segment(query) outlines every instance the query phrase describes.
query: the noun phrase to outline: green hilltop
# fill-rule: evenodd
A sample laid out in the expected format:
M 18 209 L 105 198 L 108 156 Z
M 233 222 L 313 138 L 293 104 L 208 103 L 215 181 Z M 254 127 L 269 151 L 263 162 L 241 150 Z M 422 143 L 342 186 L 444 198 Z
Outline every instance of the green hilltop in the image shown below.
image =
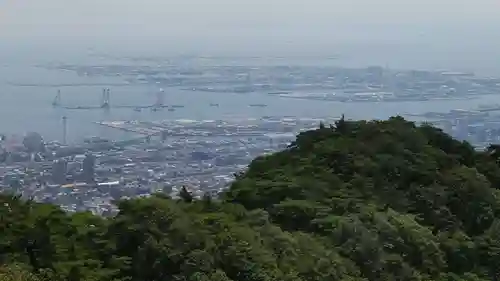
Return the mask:
M 207 197 L 194 201 L 186 191 L 178 201 L 159 194 L 150 197 L 118 202 L 120 213 L 112 218 L 101 218 L 88 213 L 67 214 L 55 206 L 28 201 L 6 195 L 0 196 L 0 281 L 45 280 L 95 281 L 107 280 L 155 281 L 168 280 L 207 281 L 317 281 L 336 280 L 459 281 L 500 280 L 500 147 L 492 145 L 485 151 L 477 151 L 468 143 L 455 140 L 438 129 L 427 125 L 418 126 L 397 116 L 383 121 L 349 121 L 342 119 L 331 125 L 321 124 L 318 129 L 300 133 L 287 150 L 255 159 L 218 200 Z

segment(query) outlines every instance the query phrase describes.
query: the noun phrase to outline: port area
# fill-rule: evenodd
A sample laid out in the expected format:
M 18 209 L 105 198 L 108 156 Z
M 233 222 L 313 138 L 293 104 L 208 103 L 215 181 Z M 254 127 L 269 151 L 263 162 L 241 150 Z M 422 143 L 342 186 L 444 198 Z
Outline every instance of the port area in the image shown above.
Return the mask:
M 185 137 L 189 136 L 198 137 L 229 137 L 237 135 L 243 137 L 262 136 L 273 131 L 270 127 L 263 127 L 260 128 L 256 125 L 237 125 L 221 120 L 203 120 L 199 121 L 195 120 L 182 119 L 180 120 L 148 121 L 131 120 L 133 121 L 104 121 L 94 122 L 94 124 L 114 129 L 146 136 L 158 136 L 163 134 L 166 137 Z M 272 118 L 263 118 L 263 122 L 273 123 Z M 287 125 L 286 118 L 279 120 L 282 125 Z M 195 129 L 185 129 L 190 126 L 197 128 Z M 248 122 L 250 119 L 244 120 Z
M 159 134 L 164 131 L 168 130 L 168 128 L 161 126 L 154 125 L 155 122 L 128 121 L 102 121 L 93 123 L 95 124 L 113 129 L 134 133 L 142 135 L 152 135 Z
M 421 114 L 415 114 L 408 116 L 414 119 L 424 121 L 424 122 L 440 128 L 445 132 L 460 140 L 468 142 L 478 149 L 483 149 L 492 143 L 496 143 L 500 142 L 500 105 L 496 104 L 482 105 L 473 110 L 456 109 L 445 112 L 428 112 Z

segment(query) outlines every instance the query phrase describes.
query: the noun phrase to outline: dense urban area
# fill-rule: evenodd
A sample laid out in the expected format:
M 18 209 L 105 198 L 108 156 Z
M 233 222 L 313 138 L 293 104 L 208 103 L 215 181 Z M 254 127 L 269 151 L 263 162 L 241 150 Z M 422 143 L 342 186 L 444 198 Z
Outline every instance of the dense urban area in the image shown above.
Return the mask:
M 101 136 L 89 137 L 76 143 L 66 143 L 65 134 L 62 140 L 56 141 L 35 132 L 27 133 L 22 140 L 3 135 L 0 152 L 2 189 L 42 202 L 54 202 L 67 211 L 89 210 L 98 214 L 111 214 L 117 211 L 112 201 L 146 195 L 157 192 L 163 192 L 175 197 L 184 186 L 200 199 L 205 193 L 215 197 L 230 184 L 236 174 L 242 172 L 255 157 L 285 149 L 299 132 L 318 127 L 321 121 L 329 125 L 340 118 L 340 115 L 321 118 L 301 118 L 297 116 L 273 116 L 224 120 L 114 120 L 95 122 L 95 126 L 131 133 L 124 139 L 108 139 Z M 279 99 L 310 99 L 328 102 L 355 103 L 376 103 L 435 100 L 471 100 L 482 96 L 497 94 L 500 90 L 500 78 L 478 77 L 473 74 L 447 71 L 397 70 L 380 67 L 353 69 L 334 67 L 302 66 L 243 66 L 228 62 L 216 64 L 210 59 L 198 59 L 196 64 L 154 58 L 155 64 L 113 65 L 43 65 L 38 67 L 61 71 L 70 71 L 86 77 L 103 77 L 120 81 L 115 86 L 125 87 L 137 84 L 153 84 L 159 88 L 155 102 L 138 105 L 117 105 L 112 102 L 110 89 L 103 89 L 101 103 L 94 105 L 65 105 L 64 92 L 59 91 L 51 106 L 68 110 L 108 110 L 128 108 L 132 111 L 180 111 L 186 105 L 170 104 L 164 99 L 170 88 L 207 93 L 247 94 L 257 92 Z M 468 141 L 478 148 L 484 148 L 490 143 L 498 142 L 500 137 L 500 115 L 495 113 L 500 107 L 492 104 L 473 110 L 456 109 L 449 112 L 429 112 L 408 117 L 432 123 L 458 139 Z M 266 107 L 265 102 L 247 105 L 253 108 Z M 215 101 L 205 106 L 216 108 L 220 105 Z M 62 83 L 48 86 L 55 88 L 66 86 Z
M 165 61 L 158 58 L 157 65 L 104 65 L 93 66 L 71 65 L 45 65 L 44 68 L 78 72 L 79 75 L 89 76 L 120 77 L 123 81 L 122 85 L 144 84 L 153 83 L 168 87 L 178 87 L 185 90 L 220 93 L 244 93 L 260 92 L 287 98 L 311 99 L 347 102 L 384 102 L 460 99 L 472 99 L 480 95 L 496 94 L 500 88 L 500 78 L 476 76 L 472 73 L 446 71 L 396 70 L 377 66 L 357 69 L 328 66 L 272 66 L 239 65 L 235 63 L 214 61 L 197 59 L 194 64 L 183 61 Z
M 300 130 L 315 128 L 321 120 L 308 120 L 292 118 L 267 118 L 262 120 L 200 121 L 185 120 L 157 122 L 113 122 L 101 124 L 131 131 L 146 132 L 146 136 L 120 141 L 113 141 L 97 137 L 86 139 L 82 144 L 66 145 L 56 142 L 45 142 L 38 133 L 29 133 L 19 145 L 9 144 L 9 152 L 4 150 L 1 170 L 5 190 L 10 190 L 37 201 L 57 203 L 67 210 L 72 211 L 91 210 L 100 214 L 112 212 L 111 201 L 129 197 L 143 196 L 156 192 L 164 192 L 175 196 L 181 187 L 189 187 L 198 198 L 209 192 L 214 197 L 234 178 L 234 174 L 244 170 L 251 160 L 262 154 L 284 149 Z

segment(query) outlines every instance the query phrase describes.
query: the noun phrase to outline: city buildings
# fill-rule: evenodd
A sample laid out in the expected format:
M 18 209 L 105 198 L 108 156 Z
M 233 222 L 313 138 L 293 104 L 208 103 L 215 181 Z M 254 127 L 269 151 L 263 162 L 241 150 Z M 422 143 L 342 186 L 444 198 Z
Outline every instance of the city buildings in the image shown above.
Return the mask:
M 196 198 L 208 194 L 215 196 L 230 184 L 235 174 L 244 170 L 255 157 L 286 148 L 300 131 L 317 127 L 320 122 L 333 123 L 340 116 L 327 116 L 315 119 L 279 116 L 267 117 L 262 118 L 201 120 L 172 120 L 158 121 L 129 119 L 97 122 L 104 130 L 122 131 L 134 137 L 122 139 L 107 139 L 102 136 L 90 137 L 73 144 L 46 141 L 38 133 L 30 133 L 20 141 L 7 135 L 0 137 L 0 175 L 1 189 L 40 201 L 57 203 L 69 211 L 88 210 L 102 214 L 112 214 L 115 208 L 112 202 L 120 199 L 146 196 L 156 192 L 163 192 L 175 197 L 183 186 L 188 186 Z M 78 65 L 55 66 L 57 69 L 85 73 L 86 77 L 118 76 L 130 85 L 149 84 L 164 88 L 179 88 L 209 95 L 213 92 L 232 94 L 259 93 L 263 96 L 282 101 L 286 99 L 309 99 L 339 103 L 391 103 L 442 100 L 470 100 L 480 96 L 497 94 L 500 90 L 500 80 L 471 74 L 437 71 L 393 70 L 380 67 L 354 68 L 277 65 L 255 66 L 181 63 L 177 65 L 142 66 L 137 64 L 104 66 Z M 457 138 L 469 141 L 478 148 L 500 140 L 500 116 L 496 115 L 494 107 L 487 110 L 453 110 L 449 112 L 430 112 L 409 116 L 432 122 Z M 143 106 L 131 105 L 116 105 L 111 102 L 111 93 L 107 88 L 103 93 L 101 104 L 93 106 L 77 106 L 64 108 L 68 110 L 113 110 L 117 108 L 138 112 L 144 109 L 160 110 L 167 105 L 159 94 L 156 101 Z M 260 100 L 246 104 L 253 110 L 267 108 Z M 223 110 L 218 101 L 209 101 L 205 106 L 214 110 Z M 182 105 L 168 104 L 168 110 L 174 111 Z M 55 106 L 63 106 L 62 94 L 58 93 L 59 99 Z M 65 123 L 63 136 L 67 133 Z M 345 112 L 332 112 L 339 115 Z
M 312 119 L 276 118 L 268 117 L 263 119 L 197 121 L 171 120 L 151 122 L 138 121 L 132 122 L 113 122 L 113 129 L 117 130 L 124 126 L 131 131 L 154 133 L 128 141 L 86 141 L 73 147 L 49 143 L 41 158 L 33 162 L 16 156 L 26 154 L 26 147 L 21 147 L 11 153 L 18 159 L 11 164 L 3 162 L 4 173 L 0 177 L 4 190 L 15 192 L 40 201 L 57 203 L 68 211 L 87 210 L 107 215 L 114 210 L 113 201 L 121 199 L 147 195 L 157 192 L 167 193 L 175 197 L 182 186 L 189 186 L 195 197 L 201 197 L 207 194 L 215 196 L 229 185 L 235 173 L 242 171 L 256 156 L 286 148 L 300 130 L 315 128 L 322 121 L 334 123 L 334 119 Z

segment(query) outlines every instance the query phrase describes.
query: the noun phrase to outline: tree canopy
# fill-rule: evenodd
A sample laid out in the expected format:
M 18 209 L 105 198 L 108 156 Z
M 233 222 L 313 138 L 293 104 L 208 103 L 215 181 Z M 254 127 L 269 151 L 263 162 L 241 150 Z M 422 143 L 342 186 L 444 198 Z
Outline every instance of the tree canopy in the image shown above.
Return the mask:
M 348 121 L 343 118 L 334 124 L 323 124 L 317 129 L 301 133 L 288 148 L 277 153 L 256 158 L 218 200 L 206 196 L 201 200 L 194 200 L 185 188 L 179 201 L 162 195 L 118 202 L 120 212 L 113 218 L 103 218 L 87 213 L 66 214 L 56 206 L 21 200 L 16 196 L 0 195 L 0 281 L 21 280 L 129 280 L 133 281 L 162 280 L 314 281 L 333 280 L 351 281 L 360 280 L 459 281 L 500 280 L 500 153 L 496 144 L 484 151 L 477 151 L 468 143 L 455 140 L 438 129 L 428 125 L 418 126 L 397 116 L 383 121 Z

